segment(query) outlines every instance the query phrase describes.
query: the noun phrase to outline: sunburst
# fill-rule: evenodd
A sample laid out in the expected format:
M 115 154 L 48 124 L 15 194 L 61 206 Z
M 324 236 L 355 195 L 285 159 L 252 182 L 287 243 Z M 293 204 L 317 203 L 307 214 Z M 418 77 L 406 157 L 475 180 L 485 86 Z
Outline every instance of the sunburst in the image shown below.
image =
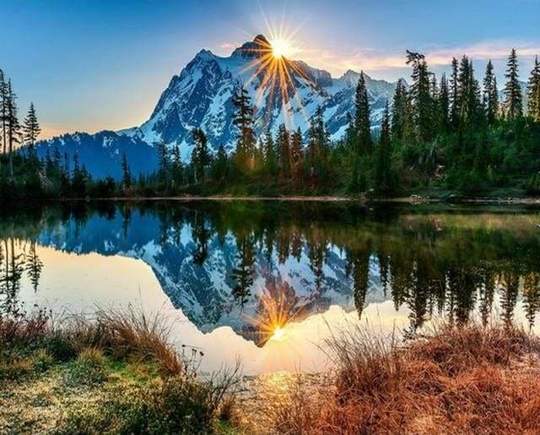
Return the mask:
M 290 103 L 293 98 L 305 121 L 309 121 L 302 101 L 297 90 L 298 79 L 313 85 L 312 80 L 301 65 L 291 58 L 300 53 L 301 49 L 295 41 L 294 37 L 297 31 L 287 31 L 284 24 L 280 25 L 277 29 L 266 21 L 268 38 L 260 36 L 255 39 L 256 48 L 250 48 L 249 52 L 255 53 L 254 59 L 241 72 L 249 71 L 249 80 L 243 85 L 247 86 L 254 80 L 259 79 L 255 97 L 255 106 L 262 106 L 263 99 L 267 99 L 267 107 L 274 108 L 278 97 L 281 104 L 280 110 L 285 124 L 288 129 L 294 129 L 293 119 L 290 115 Z M 272 109 L 266 112 L 267 117 L 271 117 Z M 266 118 L 265 123 L 270 119 Z

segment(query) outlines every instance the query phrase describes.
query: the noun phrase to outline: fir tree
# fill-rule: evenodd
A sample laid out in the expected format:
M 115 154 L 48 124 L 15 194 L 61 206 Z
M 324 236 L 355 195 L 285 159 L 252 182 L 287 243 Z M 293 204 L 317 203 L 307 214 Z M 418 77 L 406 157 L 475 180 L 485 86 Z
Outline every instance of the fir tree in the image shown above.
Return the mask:
M 31 152 L 33 153 L 36 141 L 41 131 L 37 118 L 36 112 L 33 103 L 31 103 L 27 116 L 24 120 L 23 127 L 23 139 L 25 143 L 29 146 Z
M 450 116 L 450 121 L 453 129 L 456 130 L 459 126 L 459 122 L 460 104 L 458 92 L 458 60 L 454 57 L 451 64 L 452 70 L 450 82 L 450 101 L 451 105 Z
M 534 67 L 531 74 L 528 84 L 528 117 L 535 122 L 540 123 L 540 62 L 536 56 Z
M 277 153 L 272 133 L 269 128 L 265 134 L 264 138 L 263 147 L 263 155 L 266 172 L 270 175 L 277 175 L 278 162 Z
M 290 153 L 291 159 L 291 164 L 292 174 L 293 178 L 297 181 L 301 179 L 302 175 L 303 161 L 303 155 L 302 134 L 299 128 L 296 132 L 292 134 L 291 139 Z
M 413 118 L 415 123 L 417 138 L 422 141 L 429 141 L 433 136 L 433 112 L 434 107 L 431 89 L 430 74 L 423 54 L 407 51 L 407 64 L 412 66 L 413 70 L 411 75 L 412 83 L 410 92 L 413 114 Z
M 12 89 L 11 81 L 8 81 L 7 88 L 7 139 L 8 143 L 9 165 L 10 176 L 12 179 L 14 175 L 13 168 L 13 157 L 16 145 L 20 143 L 20 126 L 17 115 L 16 96 Z
M 408 96 L 404 80 L 400 79 L 397 84 L 393 99 L 392 112 L 392 120 L 391 131 L 393 140 L 403 140 L 405 133 L 405 127 L 407 116 L 407 109 L 408 105 L 407 102 Z
M 277 141 L 277 145 L 279 152 L 279 168 L 281 177 L 285 179 L 289 178 L 291 174 L 291 164 L 290 141 L 290 136 L 284 124 L 281 124 L 278 131 Z
M 523 114 L 523 107 L 521 86 L 519 82 L 519 70 L 516 50 L 512 49 L 511 53 L 508 59 L 506 75 L 505 76 L 507 80 L 505 88 L 505 115 L 508 120 L 514 120 L 521 117 Z
M 227 154 L 223 145 L 220 145 L 217 152 L 216 156 L 213 162 L 212 169 L 212 178 L 218 182 L 222 182 L 226 178 L 228 169 L 228 161 Z
M 381 124 L 381 128 L 375 171 L 376 190 L 385 194 L 389 193 L 391 190 L 391 148 L 390 125 L 390 117 L 388 103 L 387 101 L 385 108 Z
M 362 71 L 357 85 L 355 97 L 355 107 L 356 111 L 355 116 L 355 127 L 357 138 L 357 154 L 364 155 L 371 153 L 372 141 L 370 125 L 370 111 L 369 102 L 364 73 Z
M 209 164 L 211 159 L 208 148 L 207 143 L 207 138 L 203 130 L 199 128 L 195 128 L 192 132 L 193 139 L 195 144 L 195 146 L 192 152 L 192 156 L 191 161 L 194 172 L 195 179 L 195 183 L 204 182 L 205 174 L 205 169 Z
M 122 161 L 122 183 L 125 190 L 127 190 L 131 188 L 132 180 L 131 173 L 126 154 L 124 153 L 123 152 Z
M 439 124 L 442 133 L 447 133 L 450 128 L 450 98 L 448 84 L 445 73 L 441 76 L 440 87 L 438 102 Z
M 254 165 L 255 143 L 255 139 L 253 127 L 253 108 L 251 105 L 251 99 L 246 89 L 242 86 L 232 100 L 235 110 L 233 123 L 238 130 L 238 134 L 236 152 L 236 161 L 241 169 L 253 169 Z
M 0 68 L 0 122 L 2 133 L 2 150 L 3 154 L 7 154 L 7 148 L 8 144 L 7 137 L 8 107 L 8 90 L 7 83 L 5 79 L 4 73 Z
M 499 110 L 498 104 L 498 93 L 496 79 L 492 62 L 489 59 L 486 69 L 483 85 L 483 103 L 485 114 L 486 120 L 489 125 L 493 125 L 497 119 Z

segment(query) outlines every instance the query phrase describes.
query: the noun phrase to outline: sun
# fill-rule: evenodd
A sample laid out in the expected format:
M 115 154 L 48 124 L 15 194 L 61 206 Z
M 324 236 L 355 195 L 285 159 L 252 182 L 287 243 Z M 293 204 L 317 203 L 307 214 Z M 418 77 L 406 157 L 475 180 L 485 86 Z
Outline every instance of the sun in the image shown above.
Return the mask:
M 280 342 L 285 340 L 286 336 L 284 329 L 278 326 L 278 327 L 275 328 L 271 337 L 270 338 L 271 341 L 276 341 Z
M 277 38 L 270 41 L 272 49 L 272 54 L 274 58 L 280 59 L 286 57 L 290 57 L 294 52 L 293 46 L 291 42 L 283 38 Z

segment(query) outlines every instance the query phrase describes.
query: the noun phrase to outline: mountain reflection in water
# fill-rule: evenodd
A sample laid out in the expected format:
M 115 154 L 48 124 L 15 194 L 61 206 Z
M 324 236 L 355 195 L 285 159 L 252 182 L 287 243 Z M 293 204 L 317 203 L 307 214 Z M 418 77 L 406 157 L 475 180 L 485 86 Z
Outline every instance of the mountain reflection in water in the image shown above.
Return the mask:
M 396 310 L 405 308 L 408 313 L 407 333 L 412 334 L 434 315 L 458 324 L 467 322 L 473 314 L 487 323 L 495 312 L 504 322 L 511 323 L 518 312 L 532 328 L 540 306 L 540 231 L 535 225 L 540 222 L 538 210 L 488 207 L 480 208 L 429 206 L 406 206 L 369 209 L 349 203 L 227 201 L 223 202 L 191 202 L 113 203 L 72 203 L 33 208 L 11 213 L 2 212 L 0 226 L 0 311 L 11 312 L 21 309 L 20 292 L 23 283 L 39 294 L 41 275 L 48 262 L 38 254 L 44 248 L 76 255 L 94 253 L 106 256 L 121 256 L 140 260 L 150 266 L 167 298 L 203 333 L 209 333 L 220 327 L 229 326 L 237 333 L 258 346 L 286 340 L 288 324 L 301 322 L 317 313 L 326 313 L 334 304 L 361 317 L 367 305 L 392 301 Z M 95 277 L 105 281 L 111 277 Z

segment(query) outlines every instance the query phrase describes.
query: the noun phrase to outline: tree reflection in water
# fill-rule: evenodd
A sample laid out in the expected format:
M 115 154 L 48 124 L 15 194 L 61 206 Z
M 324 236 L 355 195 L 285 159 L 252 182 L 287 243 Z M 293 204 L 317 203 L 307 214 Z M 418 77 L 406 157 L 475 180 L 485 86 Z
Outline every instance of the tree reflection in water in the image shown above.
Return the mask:
M 39 292 L 39 281 L 44 265 L 40 259 L 38 245 L 43 244 L 58 248 L 112 254 L 129 251 L 153 240 L 169 257 L 166 265 L 171 276 L 178 281 L 182 279 L 183 270 L 173 271 L 187 228 L 191 246 L 189 256 L 194 273 L 209 272 L 218 255 L 227 266 L 221 281 L 230 287 L 232 299 L 242 313 L 248 303 L 255 307 L 244 327 L 244 332 L 261 345 L 276 335 L 281 336 L 288 322 L 300 320 L 313 313 L 324 311 L 333 302 L 332 294 L 339 291 L 349 294 L 360 317 L 368 301 L 369 292 L 377 289 L 398 308 L 406 306 L 410 313 L 410 332 L 413 333 L 434 315 L 441 316 L 456 324 L 465 324 L 476 310 L 483 323 L 489 322 L 497 303 L 503 322 L 513 322 L 517 304 L 521 306 L 529 325 L 534 325 L 540 306 L 540 233 L 535 225 L 539 215 L 538 211 L 497 208 L 485 209 L 429 207 L 387 207 L 371 210 L 352 204 L 234 201 L 223 203 L 214 202 L 142 203 L 75 203 L 39 208 L 3 215 L 0 227 L 0 308 L 4 313 L 16 310 L 18 293 L 25 273 L 33 289 Z M 204 293 L 206 288 L 192 289 L 205 309 L 204 315 L 211 319 L 218 307 L 225 310 L 226 302 Z M 299 267 L 299 276 L 285 277 L 275 271 L 278 266 L 286 268 L 292 262 Z M 305 287 L 309 293 L 301 295 L 293 281 Z

